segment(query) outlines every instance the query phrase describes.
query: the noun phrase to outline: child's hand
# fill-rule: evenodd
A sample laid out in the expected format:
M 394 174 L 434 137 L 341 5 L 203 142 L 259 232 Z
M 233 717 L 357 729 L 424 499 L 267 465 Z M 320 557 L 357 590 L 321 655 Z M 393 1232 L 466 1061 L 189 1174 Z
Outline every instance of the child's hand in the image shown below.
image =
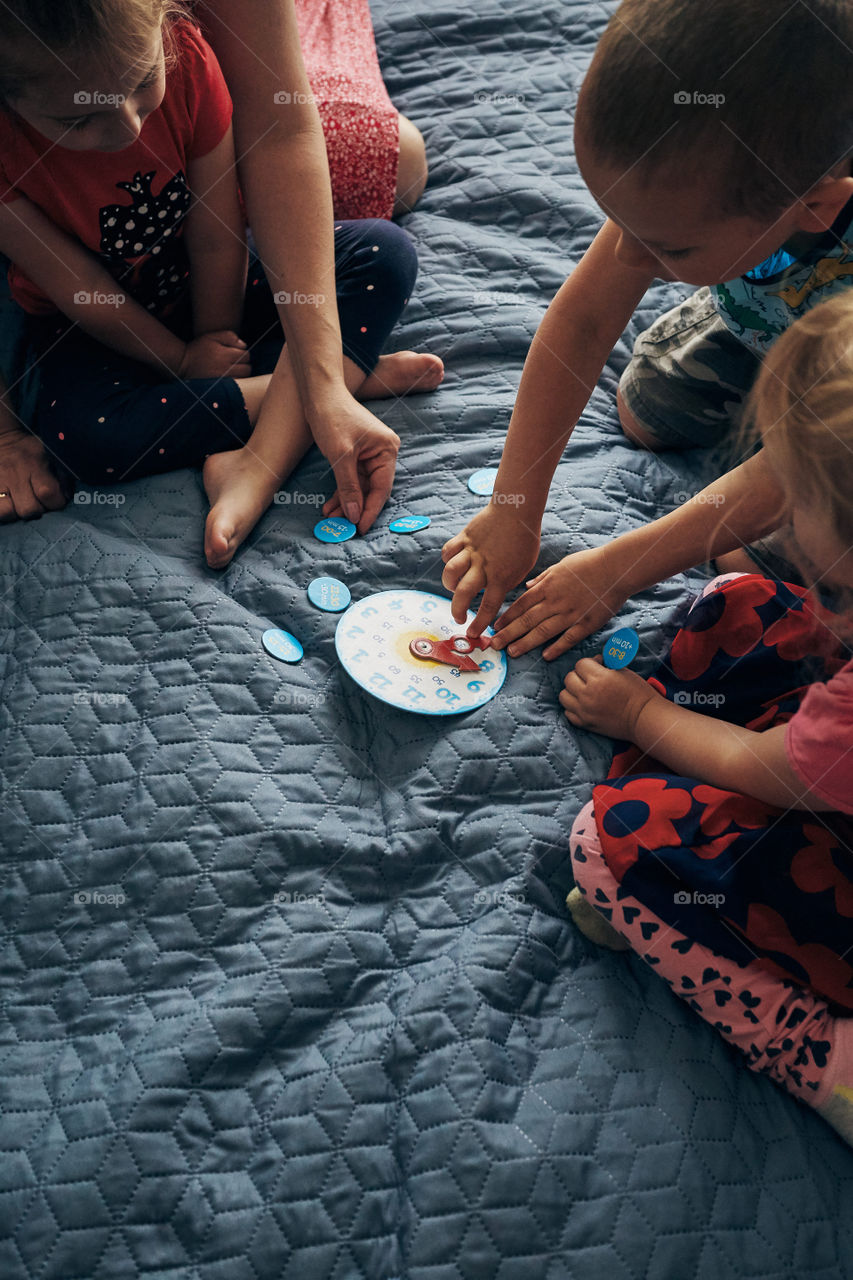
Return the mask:
M 528 582 L 528 590 L 511 605 L 497 622 L 493 647 L 502 649 L 508 645 L 511 657 L 521 655 L 559 635 L 558 639 L 543 651 L 543 657 L 549 661 L 567 651 L 601 626 L 618 611 L 627 598 L 627 592 L 622 590 L 609 564 L 606 545 L 599 548 L 573 553 Z
M 463 622 L 473 599 L 483 589 L 484 593 L 476 617 L 467 628 L 468 635 L 478 634 L 493 621 L 508 591 L 514 587 L 534 565 L 539 551 L 539 535 L 509 507 L 491 503 L 471 519 L 464 529 L 445 543 L 441 553 L 445 566 L 442 578 L 443 587 L 453 592 L 452 615 L 457 623 Z
M 188 343 L 176 376 L 182 380 L 228 376 L 234 378 L 249 378 L 252 374 L 251 361 L 246 343 L 234 331 L 218 331 L 201 335 Z
M 600 656 L 594 659 L 584 658 L 577 663 L 573 671 L 566 676 L 559 700 L 570 723 L 613 738 L 631 740 L 640 713 L 648 701 L 661 696 L 642 677 L 631 671 L 605 669 Z

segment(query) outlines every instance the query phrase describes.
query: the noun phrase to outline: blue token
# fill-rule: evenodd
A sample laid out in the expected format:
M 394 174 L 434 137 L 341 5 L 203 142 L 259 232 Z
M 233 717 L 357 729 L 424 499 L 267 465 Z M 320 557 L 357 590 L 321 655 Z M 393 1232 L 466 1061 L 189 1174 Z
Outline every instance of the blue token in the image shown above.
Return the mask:
M 429 526 L 431 522 L 431 518 L 427 516 L 408 516 L 398 518 L 390 523 L 389 528 L 392 532 L 399 533 L 413 533 L 423 529 Z
M 316 524 L 313 531 L 316 538 L 322 542 L 329 543 L 338 543 L 351 539 L 357 533 L 357 526 L 349 520 L 339 517 L 324 518 Z
M 351 599 L 351 594 L 347 586 L 342 582 L 332 577 L 318 577 L 311 581 L 307 590 L 308 597 L 312 604 L 322 610 L 330 612 L 340 612 L 349 606 Z
M 270 628 L 263 633 L 262 642 L 267 652 L 277 659 L 287 663 L 297 663 L 303 658 L 303 648 L 299 641 L 292 635 L 285 630 Z
M 603 664 L 610 669 L 620 669 L 628 666 L 635 656 L 639 648 L 639 637 L 636 631 L 628 626 L 618 630 L 609 637 L 604 646 L 603 653 Z
M 489 496 L 493 493 L 495 481 L 498 473 L 498 468 L 484 468 L 474 472 L 468 479 L 468 487 L 471 492 L 483 496 Z

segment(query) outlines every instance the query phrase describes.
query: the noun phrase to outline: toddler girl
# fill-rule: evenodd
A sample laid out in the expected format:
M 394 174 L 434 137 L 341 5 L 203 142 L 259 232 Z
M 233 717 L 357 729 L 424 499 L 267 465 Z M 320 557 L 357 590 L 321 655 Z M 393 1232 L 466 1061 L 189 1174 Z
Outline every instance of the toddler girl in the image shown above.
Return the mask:
M 248 260 L 235 168 L 230 99 L 214 55 L 177 0 L 78 0 L 58 7 L 49 0 L 13 0 L 0 11 L 0 249 L 11 259 L 10 292 L 26 313 L 40 385 L 34 426 L 51 455 L 78 479 L 103 484 L 204 463 L 204 483 L 212 505 L 204 541 L 209 564 L 225 564 L 312 441 L 294 383 L 285 418 L 262 437 L 252 431 L 283 341 L 276 303 L 258 265 Z M 417 265 L 411 241 L 401 229 L 383 220 L 335 223 L 336 279 L 324 283 L 337 292 L 347 387 L 364 395 L 382 393 L 370 378 L 381 348 L 411 292 Z M 295 296 L 291 305 L 316 305 L 316 298 Z
M 627 741 L 571 830 L 571 853 L 577 886 L 568 899 L 574 918 L 587 935 L 610 946 L 634 948 L 699 1014 L 746 1054 L 749 1067 L 766 1073 L 819 1112 L 853 1143 L 853 806 L 853 663 L 848 645 L 853 564 L 853 297 L 848 293 L 822 304 L 796 322 L 770 349 L 751 395 L 750 415 L 786 502 L 778 521 L 791 520 L 805 580 L 832 591 L 838 611 L 828 615 L 805 588 L 754 574 L 729 574 L 713 580 L 693 605 L 660 670 L 647 682 L 634 672 L 606 670 L 598 661 L 583 658 L 566 678 L 560 701 L 570 723 Z

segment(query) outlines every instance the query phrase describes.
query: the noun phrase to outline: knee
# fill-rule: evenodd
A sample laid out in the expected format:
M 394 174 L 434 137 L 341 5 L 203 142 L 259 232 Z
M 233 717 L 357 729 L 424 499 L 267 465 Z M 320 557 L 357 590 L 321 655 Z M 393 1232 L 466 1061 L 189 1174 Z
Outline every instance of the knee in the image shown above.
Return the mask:
M 621 427 L 624 435 L 631 443 L 651 451 L 658 451 L 661 447 L 660 442 L 649 432 L 638 423 L 630 412 L 626 404 L 620 387 L 617 391 L 617 406 Z
M 400 311 L 411 296 L 417 274 L 418 266 L 417 253 L 411 237 L 400 227 L 388 221 L 377 220 L 372 223 L 368 234 L 371 246 L 370 277 L 378 293 L 388 305 L 398 305 Z
M 417 203 L 425 188 L 428 177 L 428 167 L 423 136 L 414 124 L 404 116 L 399 115 L 399 156 L 394 211 L 395 216 L 411 211 Z

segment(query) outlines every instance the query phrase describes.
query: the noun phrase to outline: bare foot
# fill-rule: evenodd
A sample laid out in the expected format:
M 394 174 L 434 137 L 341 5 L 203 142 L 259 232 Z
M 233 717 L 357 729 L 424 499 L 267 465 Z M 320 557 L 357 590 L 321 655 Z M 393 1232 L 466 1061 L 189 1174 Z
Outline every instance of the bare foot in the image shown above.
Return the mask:
M 207 563 L 212 568 L 224 568 L 270 504 L 280 484 L 278 476 L 256 456 L 243 447 L 236 450 L 209 455 L 203 466 L 203 482 L 211 507 L 205 525 L 204 547 Z
M 403 351 L 381 356 L 375 368 L 355 393 L 355 397 L 358 401 L 433 391 L 441 382 L 444 375 L 444 366 L 442 360 L 433 354 Z

